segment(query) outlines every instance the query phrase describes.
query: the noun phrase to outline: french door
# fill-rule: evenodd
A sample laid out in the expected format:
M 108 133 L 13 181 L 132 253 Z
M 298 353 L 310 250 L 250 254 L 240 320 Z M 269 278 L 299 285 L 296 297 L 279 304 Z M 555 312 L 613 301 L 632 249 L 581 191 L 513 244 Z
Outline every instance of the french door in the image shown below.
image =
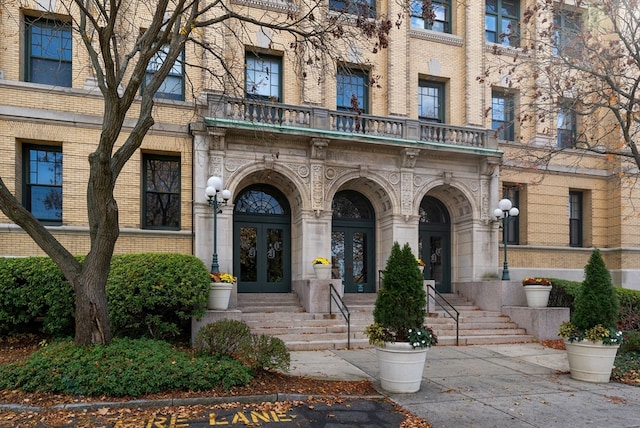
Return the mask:
M 350 226 L 337 226 L 334 224 L 332 232 L 332 262 L 334 270 L 343 281 L 345 293 L 371 293 L 375 292 L 374 250 L 374 235 L 373 228 L 361 228 Z

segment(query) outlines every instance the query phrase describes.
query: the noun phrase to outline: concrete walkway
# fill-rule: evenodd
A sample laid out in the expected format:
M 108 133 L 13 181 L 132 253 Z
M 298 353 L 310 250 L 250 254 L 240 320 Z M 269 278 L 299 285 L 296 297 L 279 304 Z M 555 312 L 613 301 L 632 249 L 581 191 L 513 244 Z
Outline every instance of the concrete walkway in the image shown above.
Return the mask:
M 578 381 L 570 379 L 566 352 L 547 348 L 535 343 L 531 344 L 456 346 L 436 346 L 429 350 L 420 391 L 412 394 L 389 394 L 379 389 L 377 360 L 374 349 L 327 351 L 304 351 L 292 352 L 291 373 L 324 379 L 347 380 L 371 379 L 381 392 L 409 411 L 429 421 L 434 428 L 455 427 L 545 427 L 640 427 L 640 388 L 616 383 L 596 384 Z

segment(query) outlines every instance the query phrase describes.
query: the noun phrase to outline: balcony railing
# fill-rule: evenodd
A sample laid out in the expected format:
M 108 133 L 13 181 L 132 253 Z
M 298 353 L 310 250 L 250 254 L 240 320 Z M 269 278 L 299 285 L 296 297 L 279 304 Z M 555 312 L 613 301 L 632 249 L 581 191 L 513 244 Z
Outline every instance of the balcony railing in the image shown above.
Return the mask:
M 209 115 L 210 119 L 223 119 L 242 122 L 301 128 L 312 130 L 322 130 L 356 135 L 373 136 L 425 142 L 446 145 L 479 148 L 497 149 L 497 141 L 490 130 L 473 127 L 462 127 L 397 117 L 386 117 L 332 110 L 310 106 L 301 106 L 267 102 L 263 100 L 234 98 L 216 94 L 208 94 Z

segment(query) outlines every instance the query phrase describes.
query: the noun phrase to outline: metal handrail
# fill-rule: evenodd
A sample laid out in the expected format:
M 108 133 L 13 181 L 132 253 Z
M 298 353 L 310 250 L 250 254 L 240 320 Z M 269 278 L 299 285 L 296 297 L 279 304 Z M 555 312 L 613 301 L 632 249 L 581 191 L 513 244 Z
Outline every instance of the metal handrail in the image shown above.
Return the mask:
M 426 284 L 429 290 L 433 290 L 436 296 L 440 298 L 444 302 L 455 312 L 455 317 L 438 299 L 434 298 L 434 302 L 443 309 L 448 316 L 455 320 L 456 324 L 456 346 L 459 346 L 459 311 L 440 293 L 430 284 Z M 427 313 L 429 313 L 429 295 L 427 295 Z
M 336 304 L 347 324 L 347 332 L 348 336 L 347 341 L 347 349 L 350 349 L 350 339 L 351 335 L 350 331 L 350 312 L 347 306 L 342 298 L 332 284 L 330 282 L 329 305 L 329 314 L 332 315 L 332 299 Z

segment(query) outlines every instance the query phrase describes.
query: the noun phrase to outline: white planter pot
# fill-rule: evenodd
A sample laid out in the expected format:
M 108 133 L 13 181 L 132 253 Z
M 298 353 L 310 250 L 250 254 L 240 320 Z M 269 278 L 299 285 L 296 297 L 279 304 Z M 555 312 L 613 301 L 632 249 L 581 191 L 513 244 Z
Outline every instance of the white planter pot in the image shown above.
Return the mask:
M 423 348 L 413 349 L 409 343 L 385 343 L 385 347 L 376 347 L 378 361 L 380 382 L 383 389 L 390 392 L 399 393 L 413 393 L 419 391 L 426 359 L 427 348 Z
M 317 279 L 326 280 L 332 279 L 331 278 L 331 270 L 332 266 L 330 265 L 318 264 L 314 264 L 313 266 L 315 273 Z
M 526 297 L 528 307 L 538 308 L 543 307 L 547 307 L 550 294 L 552 287 L 545 285 L 526 285 L 524 286 Z
M 567 352 L 570 370 L 571 374 L 571 378 L 582 381 L 597 383 L 605 383 L 609 382 L 612 370 L 619 345 L 605 345 L 601 342 L 594 342 L 585 340 L 571 343 L 565 339 L 565 344 Z
M 210 289 L 208 299 L 208 309 L 215 310 L 224 310 L 228 309 L 231 294 L 233 286 L 233 284 L 225 283 L 217 283 L 211 282 Z

